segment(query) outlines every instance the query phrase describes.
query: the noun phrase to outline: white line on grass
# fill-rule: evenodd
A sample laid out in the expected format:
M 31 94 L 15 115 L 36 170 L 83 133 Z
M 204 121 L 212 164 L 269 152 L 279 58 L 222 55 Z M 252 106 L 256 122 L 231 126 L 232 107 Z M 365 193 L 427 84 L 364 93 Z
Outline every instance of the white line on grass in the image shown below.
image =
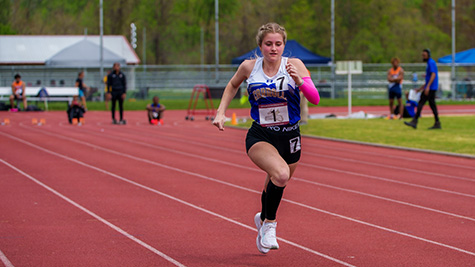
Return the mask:
M 395 230 L 356 219 L 324 210 L 291 200 L 284 199 L 281 201 L 284 201 L 306 208 L 323 213 L 375 228 L 415 239 L 464 253 L 470 255 L 475 256 L 475 252 L 473 252 L 435 241 L 423 238 Z M 173 167 L 156 162 L 126 154 L 102 147 L 88 144 L 98 149 L 102 150 L 124 157 L 147 163 L 167 169 L 193 176 L 212 181 L 257 194 L 261 194 L 261 192 L 241 186 L 226 182 L 200 174 Z M 127 179 L 99 168 L 80 161 L 44 148 L 13 136 L 7 135 L 0 132 L 0 134 L 43 151 L 93 169 L 117 178 L 140 187 L 174 199 L 175 198 L 164 193 L 160 192 L 138 183 Z M 190 203 L 189 205 L 194 205 Z M 284 239 L 281 240 L 285 242 Z M 239 224 L 241 223 L 235 222 Z
M 97 220 L 101 222 L 128 238 L 163 258 L 177 266 L 185 266 L 162 252 L 149 245 L 143 241 L 137 238 L 118 227 L 89 210 L 77 203 L 45 184 L 14 166 L 2 159 L 0 159 L 0 163 L 1 162 L 39 185 L 81 210 L 86 213 L 93 217 Z
M 0 134 L 35 148 L 42 151 L 92 169 L 128 183 L 173 200 L 206 213 L 217 217 L 240 226 L 253 231 L 258 231 L 254 228 L 229 218 L 180 199 L 141 184 L 128 179 L 121 176 L 99 168 L 97 167 L 52 151 L 15 137 L 9 136 L 1 132 Z M 354 266 L 350 264 L 314 250 L 282 238 L 277 238 L 282 242 L 299 248 L 311 253 L 346 266 Z M 200 175 L 170 167 L 167 168 L 171 169 L 175 169 L 180 172 L 195 176 L 197 175 L 203 178 L 207 176 Z M 60 194 L 33 178 L 32 180 L 43 186 L 54 193 L 62 197 Z M 239 188 L 255 193 L 259 193 L 260 192 L 242 187 Z M 132 239 L 130 234 L 125 235 Z M 9 164 L 0 159 L 1 161 L 10 166 Z M 13 168 L 23 174 L 21 171 L 13 167 Z M 64 199 L 70 202 L 65 196 Z M 98 219 L 101 217 L 96 215 Z M 229 184 L 235 187 L 235 185 Z M 30 176 L 26 176 L 30 178 Z

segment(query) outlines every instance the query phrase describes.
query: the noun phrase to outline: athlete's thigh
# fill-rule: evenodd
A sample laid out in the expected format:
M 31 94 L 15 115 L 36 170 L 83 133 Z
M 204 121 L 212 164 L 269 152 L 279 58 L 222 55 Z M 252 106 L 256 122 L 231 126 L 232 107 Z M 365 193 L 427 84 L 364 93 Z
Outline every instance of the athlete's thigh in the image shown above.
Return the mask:
M 271 176 L 278 176 L 282 170 L 282 169 L 286 168 L 288 169 L 289 167 L 285 161 L 280 155 L 276 148 L 269 143 L 261 141 L 256 143 L 249 149 L 248 154 L 249 158 L 260 168 Z

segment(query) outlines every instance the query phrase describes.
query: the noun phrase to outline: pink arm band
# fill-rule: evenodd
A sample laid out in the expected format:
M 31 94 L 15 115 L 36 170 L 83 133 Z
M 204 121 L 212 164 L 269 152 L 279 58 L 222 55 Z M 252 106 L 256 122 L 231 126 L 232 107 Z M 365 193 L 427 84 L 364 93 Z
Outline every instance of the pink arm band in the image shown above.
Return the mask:
M 313 104 L 318 105 L 320 98 L 318 91 L 310 77 L 303 77 L 303 83 L 299 88 L 307 99 L 307 100 Z

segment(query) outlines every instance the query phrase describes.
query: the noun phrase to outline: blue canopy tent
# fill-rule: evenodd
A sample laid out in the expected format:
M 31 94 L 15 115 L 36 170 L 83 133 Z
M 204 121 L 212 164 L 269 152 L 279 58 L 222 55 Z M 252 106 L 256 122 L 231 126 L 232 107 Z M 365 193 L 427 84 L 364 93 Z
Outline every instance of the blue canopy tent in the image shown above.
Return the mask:
M 306 48 L 294 40 L 288 40 L 284 49 L 283 56 L 299 58 L 305 64 L 326 64 L 330 62 L 331 58 L 321 56 L 314 53 L 310 51 Z M 241 64 L 244 60 L 254 58 L 257 56 L 262 57 L 262 54 L 258 46 L 256 48 L 249 52 L 245 54 L 238 57 L 232 59 L 232 64 Z
M 462 63 L 475 64 L 475 48 L 472 48 L 455 54 L 455 63 Z M 448 55 L 438 59 L 438 62 L 441 63 L 452 63 L 452 55 Z

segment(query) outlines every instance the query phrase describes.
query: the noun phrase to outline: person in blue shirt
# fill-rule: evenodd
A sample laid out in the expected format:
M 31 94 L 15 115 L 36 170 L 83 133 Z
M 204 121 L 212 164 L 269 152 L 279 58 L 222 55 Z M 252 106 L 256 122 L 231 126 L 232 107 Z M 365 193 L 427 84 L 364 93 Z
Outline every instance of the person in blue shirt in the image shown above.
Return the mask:
M 146 110 L 147 108 L 148 119 L 150 124 L 157 125 L 162 125 L 163 123 L 163 112 L 165 111 L 166 107 L 162 104 L 159 103 L 159 97 L 154 95 L 153 99 L 153 103 L 147 105 Z
M 403 118 L 414 118 L 414 116 L 415 116 L 418 103 L 415 101 L 411 99 L 409 99 L 409 94 L 406 90 L 405 94 L 406 100 L 405 106 L 404 106 L 402 115 L 398 114 L 400 113 L 400 107 L 399 105 L 394 108 L 394 113 L 397 117 L 399 115 Z
M 84 80 L 84 75 L 85 77 L 84 71 L 80 71 L 82 72 L 79 72 L 78 77 L 75 83 L 75 87 L 79 89 L 78 94 L 79 92 L 79 98 L 81 99 L 82 105 L 85 110 L 87 110 L 86 99 L 86 92 L 90 90 L 90 87 L 85 84 L 83 80 Z
M 436 93 L 438 89 L 438 71 L 436 63 L 431 57 L 430 49 L 424 49 L 422 53 L 423 62 L 427 62 L 425 84 L 415 91 L 423 91 L 420 98 L 417 108 L 417 112 L 415 117 L 413 118 L 411 122 L 403 122 L 408 126 L 413 127 L 415 130 L 417 127 L 418 119 L 422 111 L 424 104 L 428 101 L 434 116 L 435 122 L 433 126 L 428 129 L 441 129 L 441 123 L 440 123 L 436 104 L 435 99 Z

